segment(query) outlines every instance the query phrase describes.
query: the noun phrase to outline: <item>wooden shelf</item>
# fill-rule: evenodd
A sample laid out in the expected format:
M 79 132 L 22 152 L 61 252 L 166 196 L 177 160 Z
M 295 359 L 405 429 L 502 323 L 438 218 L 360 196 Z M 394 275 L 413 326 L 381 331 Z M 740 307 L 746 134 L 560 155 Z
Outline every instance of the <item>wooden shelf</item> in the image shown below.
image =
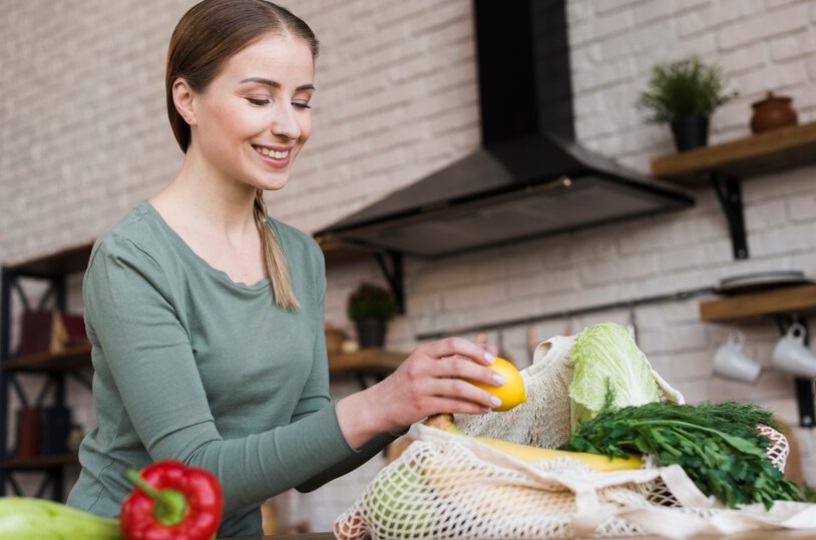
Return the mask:
M 680 184 L 698 186 L 710 185 L 714 188 L 728 223 L 735 259 L 745 259 L 749 256 L 740 182 L 747 178 L 769 174 L 798 167 L 816 164 L 816 122 L 806 124 L 777 129 L 721 144 L 703 147 L 655 159 L 651 164 L 651 171 L 654 176 Z
M 71 371 L 91 366 L 91 344 L 84 344 L 68 348 L 58 353 L 46 353 L 10 359 L 2 362 L 2 369 L 6 371 L 29 372 L 58 372 Z
M 801 166 L 816 164 L 816 122 L 782 128 L 724 143 L 695 149 L 655 159 L 651 164 L 651 171 L 654 176 L 687 185 L 707 185 L 709 181 L 707 174 L 712 172 L 732 178 L 741 179 L 764 175 Z
M 5 269 L 15 274 L 31 277 L 54 279 L 70 274 L 83 271 L 88 262 L 93 245 L 93 241 L 84 243 L 57 252 L 20 263 L 7 265 Z
M 25 276 L 43 278 L 54 278 L 85 270 L 94 242 L 90 241 L 85 243 L 73 246 L 53 253 L 20 263 L 10 264 L 5 267 L 8 271 Z M 360 260 L 372 256 L 373 252 L 364 248 L 344 243 L 335 242 L 320 244 L 328 265 Z
M 378 349 L 368 348 L 351 353 L 330 354 L 328 359 L 330 376 L 338 376 L 346 374 L 366 375 L 382 377 L 386 376 L 395 370 L 406 358 L 407 354 Z
M 746 319 L 791 314 L 803 315 L 816 312 L 816 285 L 802 285 L 785 287 L 767 291 L 731 296 L 719 299 L 700 302 L 700 320 L 711 322 L 732 322 Z
M 382 376 L 387 375 L 399 366 L 405 358 L 406 354 L 371 348 L 358 350 L 352 353 L 336 354 L 329 354 L 329 369 L 331 375 L 338 375 L 350 372 Z M 59 353 L 47 353 L 11 359 L 4 362 L 2 368 L 7 371 L 30 372 L 53 371 L 69 371 L 91 366 L 90 358 L 91 346 L 87 344 L 71 348 Z
M 54 278 L 85 270 L 94 242 L 90 241 L 20 263 L 7 264 L 5 268 L 9 271 L 24 276 L 43 278 Z M 320 244 L 328 265 L 360 260 L 372 256 L 374 252 L 354 245 L 338 242 Z
M 700 318 L 704 321 L 722 323 L 732 323 L 747 319 L 775 317 L 783 333 L 785 325 L 799 317 L 816 313 L 816 284 L 789 286 L 761 292 L 741 294 L 714 300 L 705 301 L 700 303 Z M 813 428 L 816 423 L 816 393 L 813 380 L 795 377 L 794 386 L 799 415 L 799 423 L 801 427 Z
M 78 457 L 76 454 L 61 454 L 57 455 L 40 456 L 31 458 L 19 459 L 13 458 L 0 464 L 0 468 L 8 470 L 24 470 L 37 471 L 45 469 L 57 469 L 69 465 L 79 464 Z

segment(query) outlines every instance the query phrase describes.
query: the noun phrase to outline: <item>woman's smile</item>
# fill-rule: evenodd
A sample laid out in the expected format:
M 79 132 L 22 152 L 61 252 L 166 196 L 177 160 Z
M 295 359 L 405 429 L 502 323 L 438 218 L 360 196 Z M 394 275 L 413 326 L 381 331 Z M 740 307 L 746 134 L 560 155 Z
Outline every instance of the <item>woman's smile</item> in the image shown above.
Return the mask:
M 290 160 L 291 148 L 279 149 L 258 145 L 252 145 L 255 152 L 261 156 L 265 162 L 274 167 L 280 168 L 289 166 Z

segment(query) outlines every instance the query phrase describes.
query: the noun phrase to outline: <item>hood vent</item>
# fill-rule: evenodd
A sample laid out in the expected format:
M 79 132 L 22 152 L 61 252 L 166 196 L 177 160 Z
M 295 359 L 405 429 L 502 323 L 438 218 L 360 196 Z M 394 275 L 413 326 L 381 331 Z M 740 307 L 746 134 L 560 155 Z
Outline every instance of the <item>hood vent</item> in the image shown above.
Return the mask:
M 344 242 L 373 249 L 426 257 L 438 257 L 607 223 L 692 206 L 694 200 L 673 187 L 624 167 L 577 144 L 575 138 L 565 0 L 475 0 L 474 5 L 482 136 L 482 147 L 472 154 L 366 207 L 315 234 L 321 242 Z

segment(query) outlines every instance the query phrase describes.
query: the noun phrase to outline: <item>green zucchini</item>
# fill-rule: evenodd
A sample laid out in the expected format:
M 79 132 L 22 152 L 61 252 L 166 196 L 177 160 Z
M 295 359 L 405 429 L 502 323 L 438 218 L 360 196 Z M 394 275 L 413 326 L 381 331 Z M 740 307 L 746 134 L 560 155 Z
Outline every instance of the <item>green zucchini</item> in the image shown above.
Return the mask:
M 0 540 L 123 540 L 119 519 L 102 517 L 53 501 L 30 497 L 12 497 L 0 497 Z

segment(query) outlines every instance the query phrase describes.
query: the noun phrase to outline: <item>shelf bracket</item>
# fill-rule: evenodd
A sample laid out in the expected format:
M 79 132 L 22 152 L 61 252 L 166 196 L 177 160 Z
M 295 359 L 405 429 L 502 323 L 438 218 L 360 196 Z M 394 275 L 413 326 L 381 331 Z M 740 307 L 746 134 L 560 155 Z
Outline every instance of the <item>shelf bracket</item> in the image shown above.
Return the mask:
M 393 251 L 376 252 L 376 259 L 396 301 L 397 305 L 397 312 L 401 315 L 405 314 L 404 272 L 403 267 L 403 257 L 401 253 Z
M 734 259 L 745 259 L 749 258 L 745 225 L 741 187 L 739 180 L 716 172 L 712 172 L 708 174 L 728 224 L 732 243 Z
M 7 476 L 7 482 L 11 485 L 13 493 L 18 496 L 23 496 L 24 493 L 21 487 L 12 474 L 6 472 Z
M 794 377 L 794 386 L 799 416 L 799 426 L 813 429 L 816 425 L 816 379 L 810 379 L 799 377 Z M 805 320 L 797 315 L 783 316 L 776 317 L 780 332 L 783 336 L 787 334 L 788 329 L 794 322 L 798 323 L 805 328 L 804 344 L 808 346 L 809 331 Z

